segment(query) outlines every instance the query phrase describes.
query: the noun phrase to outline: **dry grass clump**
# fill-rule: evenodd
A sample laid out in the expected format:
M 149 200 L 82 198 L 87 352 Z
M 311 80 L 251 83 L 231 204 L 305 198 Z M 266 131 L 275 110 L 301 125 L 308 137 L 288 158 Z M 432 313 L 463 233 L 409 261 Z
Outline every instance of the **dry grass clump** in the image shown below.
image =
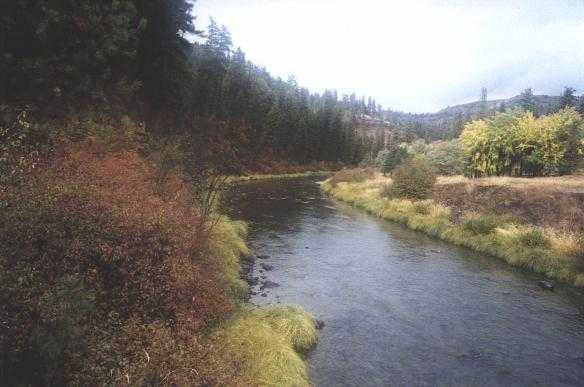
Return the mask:
M 488 215 L 482 214 L 471 213 L 466 216 L 462 221 L 462 226 L 464 230 L 470 232 L 474 234 L 489 234 L 493 232 L 498 228 L 511 223 L 516 223 L 516 221 L 513 217 L 509 216 Z
M 258 386 L 309 386 L 308 369 L 300 353 L 312 347 L 318 339 L 318 334 L 313 319 L 304 311 L 298 307 L 287 306 L 264 309 L 244 309 L 231 319 L 212 336 L 211 341 L 223 355 L 224 359 L 243 374 L 244 378 L 251 380 Z
M 343 169 L 335 173 L 329 180 L 330 184 L 334 186 L 340 183 L 345 182 L 359 183 L 364 181 L 375 176 L 375 171 L 371 168 L 356 168 L 354 169 Z

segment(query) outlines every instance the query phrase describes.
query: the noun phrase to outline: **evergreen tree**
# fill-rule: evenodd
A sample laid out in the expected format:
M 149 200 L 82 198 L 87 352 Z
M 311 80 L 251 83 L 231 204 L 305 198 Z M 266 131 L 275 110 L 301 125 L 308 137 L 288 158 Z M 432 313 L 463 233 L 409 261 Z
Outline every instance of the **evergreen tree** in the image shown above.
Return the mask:
M 577 97 L 575 95 L 576 90 L 574 88 L 568 87 L 566 86 L 561 96 L 559 104 L 559 109 L 563 109 L 563 108 L 576 106 L 577 101 Z
M 488 107 L 487 102 L 487 90 L 484 86 L 481 90 L 480 105 L 480 109 L 479 116 L 484 118 L 487 114 Z
M 535 98 L 533 94 L 533 92 L 531 88 L 527 88 L 522 92 L 520 96 L 519 105 L 523 110 L 535 113 L 537 108 Z
M 584 95 L 581 95 L 579 99 L 579 103 L 577 109 L 577 110 L 580 114 L 584 116 Z

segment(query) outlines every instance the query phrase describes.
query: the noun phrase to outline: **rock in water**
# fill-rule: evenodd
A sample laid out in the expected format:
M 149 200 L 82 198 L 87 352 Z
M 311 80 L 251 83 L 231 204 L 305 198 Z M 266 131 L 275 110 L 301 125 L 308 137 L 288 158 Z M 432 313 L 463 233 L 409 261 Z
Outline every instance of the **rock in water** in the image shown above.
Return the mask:
M 261 263 L 260 266 L 266 271 L 270 271 L 274 269 L 275 268 L 271 265 L 263 263 Z
M 279 284 L 268 280 L 261 285 L 260 290 L 268 289 L 277 287 L 281 286 Z
M 538 285 L 543 289 L 548 290 L 552 290 L 554 289 L 554 285 L 552 282 L 544 280 L 540 281 L 539 280 Z

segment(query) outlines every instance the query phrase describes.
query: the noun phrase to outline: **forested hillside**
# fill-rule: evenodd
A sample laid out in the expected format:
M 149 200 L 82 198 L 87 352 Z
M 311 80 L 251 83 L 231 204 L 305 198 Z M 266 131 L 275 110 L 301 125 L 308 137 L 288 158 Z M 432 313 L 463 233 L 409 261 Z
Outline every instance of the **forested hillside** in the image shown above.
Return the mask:
M 10 2 L 1 4 L 2 22 L 0 76 L 0 101 L 3 125 L 11 125 L 20 111 L 26 111 L 32 121 L 58 124 L 72 119 L 85 120 L 118 120 L 125 115 L 140 124 L 150 136 L 175 136 L 187 152 L 209 161 L 206 153 L 221 154 L 223 160 L 212 160 L 234 167 L 258 168 L 279 158 L 295 163 L 308 163 L 314 161 L 357 162 L 367 147 L 354 132 L 355 113 L 361 106 L 355 98 L 340 100 L 333 90 L 317 95 L 298 85 L 293 77 L 283 81 L 247 60 L 243 51 L 233 47 L 229 31 L 212 20 L 205 34 L 200 31 L 202 22 L 195 19 L 196 9 L 189 1 L 158 1 L 132 0 L 99 2 L 42 0 Z M 40 135 L 51 135 L 55 130 L 45 127 Z
M 467 122 L 500 112 L 521 108 L 531 111 L 537 115 L 543 115 L 555 112 L 561 108 L 568 106 L 576 107 L 580 112 L 584 114 L 584 98 L 574 96 L 575 90 L 571 88 L 566 88 L 562 95 L 555 96 L 545 95 L 534 95 L 530 88 L 518 95 L 507 99 L 483 100 L 457 105 L 449 106 L 435 113 L 407 113 L 389 110 L 385 110 L 377 114 L 379 120 L 385 121 L 385 126 L 392 132 L 398 133 L 408 141 L 414 138 L 421 138 L 429 141 L 454 138 L 458 136 Z

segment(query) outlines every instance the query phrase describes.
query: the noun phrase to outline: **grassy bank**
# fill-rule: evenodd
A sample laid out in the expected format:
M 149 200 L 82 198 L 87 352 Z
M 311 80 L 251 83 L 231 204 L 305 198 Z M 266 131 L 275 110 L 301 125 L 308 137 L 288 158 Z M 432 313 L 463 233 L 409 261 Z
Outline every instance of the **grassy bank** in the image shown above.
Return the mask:
M 221 362 L 230 369 L 238 372 L 236 379 L 244 384 L 260 386 L 310 386 L 309 377 L 306 363 L 302 355 L 318 341 L 318 335 L 313 318 L 299 306 L 284 306 L 264 308 L 256 308 L 240 302 L 235 311 L 228 319 L 221 321 L 216 329 L 212 330 L 207 339 L 210 347 L 214 349 Z M 239 258 L 249 254 L 245 241 L 247 230 L 245 223 L 223 218 L 213 230 L 210 240 L 210 252 L 216 259 L 218 271 L 222 273 L 228 294 L 238 301 L 247 293 L 247 285 L 239 275 L 240 269 Z
M 298 178 L 307 177 L 326 177 L 330 176 L 335 173 L 331 171 L 309 171 L 305 172 L 283 174 L 262 174 L 242 176 L 234 176 L 229 178 L 229 181 L 235 182 L 248 181 L 259 180 L 282 179 Z
M 521 267 L 544 275 L 549 278 L 569 283 L 578 286 L 584 286 L 584 265 L 582 265 L 582 243 L 576 235 L 556 232 L 551 229 L 536 226 L 512 217 L 501 215 L 466 213 L 459 217 L 453 217 L 452 209 L 433 200 L 415 201 L 382 197 L 381 192 L 389 180 L 381 177 L 377 177 L 360 182 L 341 182 L 334 185 L 329 179 L 322 184 L 322 190 L 334 198 L 349 203 L 379 217 L 402 224 L 411 229 L 420 231 L 443 240 L 500 258 L 512 265 Z
M 129 145 L 112 150 L 94 139 L 66 145 L 32 167 L 1 176 L 5 184 L 0 191 L 0 308 L 0 385 L 135 385 L 186 386 L 215 385 L 270 386 L 277 385 L 300 386 L 308 384 L 306 366 L 300 354 L 316 341 L 317 335 L 313 319 L 297 307 L 255 309 L 244 303 L 248 285 L 240 278 L 240 257 L 249 253 L 245 240 L 247 229 L 244 223 L 220 217 L 217 223 L 205 221 L 193 200 L 193 188 L 180 172 L 161 173 L 159 165 Z

